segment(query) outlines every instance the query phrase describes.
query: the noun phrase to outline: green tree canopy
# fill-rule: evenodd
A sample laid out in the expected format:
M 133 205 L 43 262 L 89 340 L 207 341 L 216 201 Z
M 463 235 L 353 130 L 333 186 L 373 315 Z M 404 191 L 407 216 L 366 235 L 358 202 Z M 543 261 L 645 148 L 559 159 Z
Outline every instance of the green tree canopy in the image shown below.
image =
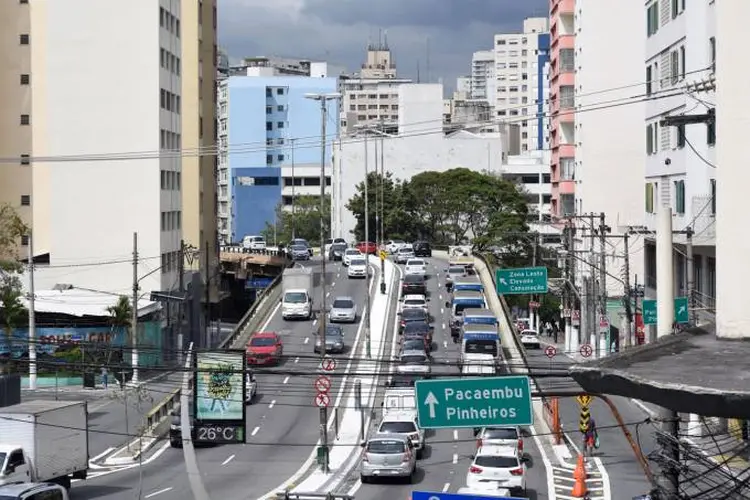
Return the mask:
M 28 311 L 22 302 L 23 296 L 23 284 L 20 277 L 23 268 L 18 259 L 18 245 L 20 237 L 29 234 L 29 230 L 13 207 L 4 203 L 0 208 L 0 319 L 6 338 L 6 345 L 12 350 L 12 333 L 14 329 L 22 325 L 28 318 Z M 6 371 L 11 370 L 10 363 L 2 367 Z
M 312 245 L 320 245 L 320 236 L 321 220 L 323 220 L 325 236 L 330 234 L 330 197 L 326 196 L 324 203 L 324 213 L 322 219 L 320 212 L 320 196 L 303 195 L 294 197 L 294 209 L 279 204 L 276 209 L 276 224 L 267 223 L 262 235 L 270 245 L 274 242 L 286 244 L 294 237 L 306 239 Z

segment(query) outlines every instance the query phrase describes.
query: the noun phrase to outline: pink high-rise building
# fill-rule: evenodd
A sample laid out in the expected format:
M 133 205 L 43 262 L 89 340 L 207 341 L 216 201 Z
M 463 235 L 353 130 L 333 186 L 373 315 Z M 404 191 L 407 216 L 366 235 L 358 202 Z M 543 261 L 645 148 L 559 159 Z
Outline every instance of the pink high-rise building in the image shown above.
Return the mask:
M 551 181 L 552 185 L 551 196 L 551 213 L 553 217 L 573 214 L 575 210 L 575 87 L 575 37 L 574 20 L 575 0 L 550 0 L 550 68 L 549 72 L 550 84 L 550 113 Z

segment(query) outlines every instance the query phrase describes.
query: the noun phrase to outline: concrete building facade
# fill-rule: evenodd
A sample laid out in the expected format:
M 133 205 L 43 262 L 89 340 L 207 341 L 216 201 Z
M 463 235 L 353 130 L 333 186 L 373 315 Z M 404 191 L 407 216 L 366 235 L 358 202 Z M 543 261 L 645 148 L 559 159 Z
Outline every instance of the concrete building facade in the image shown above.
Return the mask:
M 696 124 L 679 127 L 664 127 L 658 122 L 667 115 L 706 114 L 716 106 L 716 94 L 695 89 L 714 74 L 717 58 L 717 8 L 714 0 L 699 0 L 685 3 L 651 0 L 642 7 L 641 16 L 647 21 L 644 70 L 647 82 L 644 92 L 653 98 L 645 104 L 645 148 L 645 225 L 652 230 L 656 228 L 656 215 L 660 206 L 672 207 L 674 231 L 693 228 L 695 298 L 699 307 L 713 311 L 717 294 L 716 222 L 717 142 L 715 125 Z M 682 297 L 687 293 L 687 262 L 685 256 L 685 235 L 675 235 L 675 278 L 674 291 Z M 646 292 L 655 297 L 656 281 L 656 246 L 649 238 L 644 244 Z M 731 99 L 726 99 L 725 106 L 732 107 Z M 731 15 L 728 9 L 724 15 Z
M 275 222 L 276 210 L 280 203 L 291 206 L 293 191 L 296 196 L 320 193 L 320 134 L 321 112 L 320 102 L 305 98 L 306 93 L 334 93 L 337 89 L 336 78 L 290 77 L 263 77 L 231 76 L 219 85 L 219 179 L 218 184 L 220 238 L 222 242 L 237 242 L 247 235 L 256 235 Z M 327 101 L 328 118 L 325 148 L 330 151 L 330 144 L 338 135 L 337 119 L 339 110 L 338 101 Z M 330 183 L 330 173 L 326 173 L 327 183 Z
M 574 107 L 575 109 L 575 20 L 576 0 L 550 0 L 550 54 L 549 87 L 550 142 L 551 156 L 550 166 L 551 180 L 551 213 L 557 217 L 575 214 L 575 166 L 576 144 Z
M 494 39 L 495 89 L 496 97 L 491 103 L 494 108 L 495 116 L 498 120 L 515 122 L 521 126 L 521 151 L 544 150 L 549 143 L 546 124 L 546 103 L 549 97 L 548 73 L 549 67 L 549 50 L 550 46 L 548 18 L 529 18 L 524 20 L 521 33 L 495 34 Z
M 495 103 L 496 97 L 495 64 L 495 53 L 491 50 L 481 50 L 473 53 L 472 60 L 470 93 L 472 99 L 476 99 L 485 100 L 491 104 Z
M 529 211 L 535 215 L 535 219 L 540 223 L 549 221 L 551 190 L 549 168 L 549 159 L 550 155 L 548 151 L 531 151 L 516 155 L 508 155 L 502 166 L 501 177 L 517 184 L 524 193 L 528 201 Z M 545 233 L 551 230 L 551 226 L 547 224 L 539 224 L 538 231 Z
M 31 116 L 32 110 L 31 71 L 31 6 L 26 2 L 9 1 L 0 3 L 0 60 L 3 66 L 0 75 L 0 158 L 8 159 L 0 164 L 0 203 L 12 206 L 28 225 L 32 222 L 32 171 L 31 166 L 32 144 Z M 26 257 L 28 240 L 25 236 L 19 243 L 25 246 L 19 249 L 21 256 Z
M 139 284 L 143 293 L 176 288 L 180 241 L 183 235 L 181 151 L 182 147 L 182 25 L 180 0 L 139 1 L 118 5 L 92 0 L 78 0 L 72 9 L 69 2 L 30 2 L 34 38 L 31 63 L 33 112 L 30 118 L 35 157 L 50 159 L 33 164 L 34 198 L 32 202 L 36 254 L 48 253 L 50 266 L 39 268 L 37 286 L 48 289 L 60 282 L 112 293 L 129 293 L 133 278 L 133 233 L 139 233 L 138 252 L 141 278 Z M 106 71 L 92 61 L 113 60 L 118 62 Z M 73 278 L 65 266 L 81 262 Z M 67 161 L 51 161 L 66 156 Z

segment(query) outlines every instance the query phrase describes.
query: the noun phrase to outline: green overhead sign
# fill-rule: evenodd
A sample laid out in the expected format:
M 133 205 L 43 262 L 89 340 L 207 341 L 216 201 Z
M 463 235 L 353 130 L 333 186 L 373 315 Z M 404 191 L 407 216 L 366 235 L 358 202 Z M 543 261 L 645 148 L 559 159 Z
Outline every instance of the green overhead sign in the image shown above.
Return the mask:
M 497 426 L 522 426 L 533 425 L 533 416 L 530 385 L 528 376 L 507 376 L 505 377 L 420 380 L 415 383 L 419 427 L 428 429 Z
M 547 293 L 548 289 L 548 273 L 546 267 L 531 267 L 527 268 L 509 268 L 496 270 L 496 288 L 497 293 L 502 295 Z
M 646 299 L 642 301 L 642 315 L 644 325 L 654 325 L 658 323 L 657 310 L 657 301 L 655 300 Z M 674 322 L 682 324 L 689 322 L 688 297 L 676 297 L 674 300 L 674 309 L 675 315 Z

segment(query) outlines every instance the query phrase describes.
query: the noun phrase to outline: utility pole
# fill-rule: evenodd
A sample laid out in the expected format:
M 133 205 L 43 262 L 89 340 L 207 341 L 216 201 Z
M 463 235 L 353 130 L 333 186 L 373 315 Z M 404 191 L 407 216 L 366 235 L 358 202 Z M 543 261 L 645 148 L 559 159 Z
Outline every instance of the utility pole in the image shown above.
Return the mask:
M 183 362 L 182 356 L 184 341 L 184 335 L 183 331 L 184 321 L 184 309 L 185 299 L 183 295 L 185 288 L 184 278 L 185 272 L 185 260 L 186 246 L 184 240 L 181 240 L 180 245 L 180 251 L 178 263 L 178 279 L 180 295 L 181 299 L 179 304 L 178 313 L 179 330 L 177 337 L 177 358 L 179 364 Z
M 686 261 L 687 268 L 686 272 L 687 280 L 687 287 L 688 305 L 689 323 L 692 327 L 697 324 L 696 315 L 695 279 L 694 272 L 693 230 L 689 226 L 686 230 Z
M 600 221 L 599 230 L 600 255 L 599 264 L 599 283 L 600 301 L 601 317 L 607 317 L 607 288 L 606 255 L 606 237 L 609 228 L 605 224 L 605 213 L 601 212 L 599 216 Z M 601 354 L 606 355 L 610 350 L 610 338 L 605 338 L 605 348 Z M 596 331 L 601 334 L 598 323 L 602 320 L 600 319 L 595 324 Z M 599 344 L 597 344 L 596 349 L 600 349 L 601 339 L 598 338 Z
M 211 283 L 210 268 L 209 243 L 207 239 L 204 243 L 205 247 L 204 255 L 205 279 L 205 290 L 204 294 L 205 306 L 205 338 L 204 345 L 209 348 L 211 347 L 210 342 L 211 307 L 210 296 L 210 281 Z
M 132 345 L 131 362 L 133 373 L 131 381 L 134 385 L 139 383 L 139 369 L 138 342 L 137 338 L 138 316 L 138 294 L 139 290 L 138 277 L 138 235 L 136 231 L 133 234 L 133 271 L 131 316 L 131 341 Z
M 666 436 L 660 439 L 664 456 L 662 466 L 663 474 L 657 479 L 661 489 L 667 494 L 663 497 L 669 499 L 678 498 L 679 489 L 680 449 L 680 435 L 679 424 L 680 418 L 678 412 L 665 408 L 659 408 L 659 418 L 661 430 Z
M 321 144 L 320 187 L 320 250 L 322 262 L 321 310 L 320 319 L 321 330 L 320 334 L 321 344 L 321 358 L 325 358 L 326 354 L 326 316 L 327 312 L 326 303 L 327 283 L 326 266 L 325 243 L 325 186 L 326 142 L 327 102 L 326 98 L 321 98 Z M 327 441 L 322 444 L 327 448 Z
M 296 207 L 295 192 L 296 188 L 295 167 L 295 138 L 291 138 L 291 165 L 292 187 L 292 204 L 291 208 L 292 224 L 292 239 L 296 238 Z
M 624 294 L 627 328 L 625 339 L 625 347 L 629 347 L 633 345 L 633 319 L 635 311 L 631 307 L 631 289 L 629 277 L 630 270 L 629 255 L 629 233 L 625 232 L 623 236 L 624 240 Z
M 577 351 L 580 339 L 579 332 L 572 323 L 572 317 L 573 311 L 577 309 L 576 297 L 574 291 L 576 281 L 575 236 L 575 226 L 573 219 L 569 219 L 568 242 L 569 253 L 568 257 L 569 285 L 571 288 L 569 296 L 569 302 L 571 315 L 570 322 L 570 351 Z M 581 322 L 579 319 L 579 329 Z
M 381 225 L 380 216 L 382 201 L 379 197 L 381 192 L 379 179 L 378 154 L 378 141 L 375 137 L 373 148 L 374 146 L 374 169 L 376 180 L 374 185 L 375 193 L 375 242 L 377 245 L 380 241 L 380 229 Z
M 364 191 L 364 205 L 365 243 L 369 246 L 370 239 L 369 236 L 369 190 L 368 186 L 369 182 L 368 161 L 368 140 L 367 133 L 365 130 L 364 147 L 364 168 L 365 172 Z M 369 360 L 371 357 L 371 342 L 370 319 L 370 283 L 369 260 L 369 254 L 365 254 L 366 264 L 365 295 L 366 299 L 365 322 L 366 355 Z
M 595 217 L 594 213 L 590 213 L 588 217 L 589 218 L 590 234 L 589 262 L 591 268 L 589 284 L 586 288 L 587 328 L 587 338 L 589 343 L 593 342 L 593 350 L 595 357 L 598 357 L 600 339 L 597 318 L 597 272 L 597 259 L 595 247 L 596 241 L 596 234 Z
M 381 234 L 381 246 L 384 245 L 384 213 L 385 209 L 384 192 L 385 179 L 384 156 L 384 139 L 381 135 L 380 142 L 380 156 L 381 178 L 381 187 L 380 185 L 381 193 L 381 226 L 380 230 Z M 383 131 L 382 118 L 381 120 L 381 132 Z
M 538 307 L 530 308 L 530 316 L 532 321 L 531 328 L 538 332 L 539 332 L 538 321 L 539 323 L 538 314 Z M 536 268 L 538 259 L 537 255 L 538 249 L 538 233 L 535 233 L 534 235 L 532 257 L 532 266 Z M 534 293 L 530 296 L 531 302 L 536 302 L 537 297 Z
M 34 261 L 33 234 L 29 230 L 28 239 L 28 264 L 29 286 L 29 306 L 28 310 L 29 330 L 28 334 L 29 346 L 28 350 L 29 354 L 29 388 L 34 391 L 37 387 L 37 363 L 35 319 L 35 292 Z M 9 351 L 11 346 L 9 345 Z

